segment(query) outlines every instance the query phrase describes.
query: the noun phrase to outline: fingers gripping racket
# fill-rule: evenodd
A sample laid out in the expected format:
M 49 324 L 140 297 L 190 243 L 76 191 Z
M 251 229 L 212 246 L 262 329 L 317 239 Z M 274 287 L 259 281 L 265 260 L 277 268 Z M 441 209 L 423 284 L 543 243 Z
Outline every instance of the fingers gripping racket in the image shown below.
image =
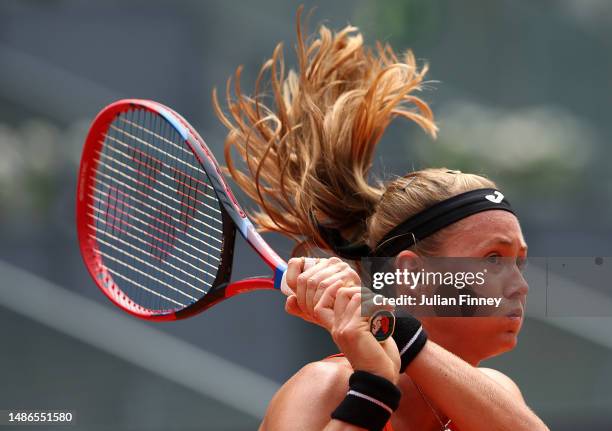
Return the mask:
M 97 285 L 111 301 L 125 311 L 147 320 L 173 320 L 188 317 L 234 295 L 258 289 L 280 289 L 287 264 L 262 238 L 239 205 L 224 178 L 218 164 L 204 141 L 185 119 L 169 108 L 149 100 L 126 99 L 110 104 L 98 114 L 89 130 L 82 156 L 77 191 L 77 224 L 80 247 L 86 266 Z M 242 236 L 273 271 L 273 276 L 266 278 L 257 277 L 230 282 L 236 231 Z

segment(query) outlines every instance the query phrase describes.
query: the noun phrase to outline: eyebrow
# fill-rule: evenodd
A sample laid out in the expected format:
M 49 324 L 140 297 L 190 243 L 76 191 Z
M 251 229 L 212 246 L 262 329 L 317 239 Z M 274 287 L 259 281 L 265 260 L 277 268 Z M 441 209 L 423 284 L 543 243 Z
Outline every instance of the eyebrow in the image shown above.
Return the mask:
M 486 242 L 483 246 L 488 247 L 494 244 L 500 244 L 500 243 L 504 245 L 510 246 L 514 245 L 514 241 L 513 241 L 507 237 L 503 236 L 497 236 Z M 526 251 L 529 247 L 525 244 L 521 244 L 520 246 L 520 250 L 522 250 Z

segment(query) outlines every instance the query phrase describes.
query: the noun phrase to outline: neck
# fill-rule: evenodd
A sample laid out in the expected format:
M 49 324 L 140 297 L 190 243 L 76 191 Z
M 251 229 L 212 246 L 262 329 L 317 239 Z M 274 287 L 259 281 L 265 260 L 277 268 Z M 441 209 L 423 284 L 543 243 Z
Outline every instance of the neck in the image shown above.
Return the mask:
M 474 367 L 478 366 L 481 361 L 487 358 L 485 355 L 478 351 L 474 342 L 466 343 L 463 337 L 458 337 L 457 334 L 444 328 L 439 328 L 438 325 L 433 325 L 425 319 L 423 319 L 423 325 L 428 334 L 429 338 L 437 344 L 459 357 Z

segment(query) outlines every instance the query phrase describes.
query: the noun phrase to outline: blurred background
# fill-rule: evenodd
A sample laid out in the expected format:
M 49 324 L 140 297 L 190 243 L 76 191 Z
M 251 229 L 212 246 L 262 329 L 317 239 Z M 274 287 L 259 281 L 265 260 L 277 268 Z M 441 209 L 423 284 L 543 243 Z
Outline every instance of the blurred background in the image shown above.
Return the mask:
M 350 23 L 362 29 L 368 42 L 389 41 L 398 52 L 409 48 L 432 67 L 424 96 L 436 114 L 441 131 L 438 141 L 432 141 L 411 124 L 393 124 L 380 145 L 375 172 L 383 178 L 428 166 L 441 166 L 484 174 L 496 180 L 519 212 L 531 256 L 612 256 L 612 145 L 612 2 L 601 0 L 484 1 L 390 0 L 383 2 L 344 0 L 329 2 L 272 0 L 244 1 L 131 1 L 11 0 L 0 2 L 0 354 L 0 409 L 68 409 L 76 411 L 78 429 L 153 430 L 255 430 L 275 388 L 305 364 L 336 351 L 325 332 L 285 314 L 283 297 L 275 292 L 261 292 L 232 299 L 201 315 L 182 322 L 150 324 L 123 315 L 108 302 L 92 283 L 80 258 L 74 224 L 76 175 L 84 136 L 95 114 L 106 104 L 123 97 L 155 99 L 172 107 L 194 124 L 220 159 L 224 133 L 211 108 L 211 88 L 224 88 L 226 78 L 242 63 L 246 88 L 278 42 L 284 40 L 290 65 L 293 61 L 295 11 L 300 3 L 316 8 L 309 24 L 312 31 L 319 22 L 338 29 Z M 508 374 L 519 384 L 529 405 L 555 430 L 612 429 L 612 317 L 528 317 L 517 350 L 485 363 Z M 238 251 L 235 278 L 266 271 L 244 246 Z M 272 235 L 271 243 L 287 257 L 292 244 Z

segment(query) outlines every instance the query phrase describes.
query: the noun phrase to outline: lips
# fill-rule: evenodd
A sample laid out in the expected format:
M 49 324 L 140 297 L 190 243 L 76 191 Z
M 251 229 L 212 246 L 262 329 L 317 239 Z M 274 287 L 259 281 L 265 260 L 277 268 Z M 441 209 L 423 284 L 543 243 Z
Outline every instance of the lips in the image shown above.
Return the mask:
M 523 314 L 523 310 L 521 308 L 517 308 L 513 310 L 510 313 L 506 314 L 506 317 L 513 318 L 522 318 Z

